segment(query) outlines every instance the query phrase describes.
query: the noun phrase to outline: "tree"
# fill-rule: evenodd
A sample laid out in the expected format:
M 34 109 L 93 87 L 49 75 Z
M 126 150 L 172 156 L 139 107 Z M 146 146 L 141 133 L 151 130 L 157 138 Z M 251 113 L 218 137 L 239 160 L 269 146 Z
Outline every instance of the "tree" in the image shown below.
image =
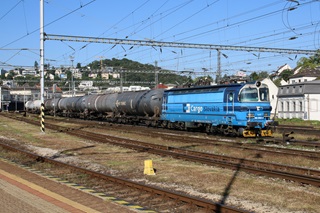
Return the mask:
M 265 71 L 263 71 L 259 72 L 258 76 L 259 74 L 259 79 L 261 80 L 267 78 L 269 75 L 269 73 Z
M 35 60 L 34 65 L 35 70 L 38 70 L 38 62 L 36 61 Z
M 7 76 L 8 81 L 9 80 L 13 80 L 13 78 L 15 75 L 16 74 L 12 71 L 11 70 Z
M 320 66 L 320 50 L 318 50 L 316 54 L 314 56 L 310 56 L 309 58 L 304 57 L 300 58 L 298 62 L 297 61 L 297 65 L 298 67 L 307 68 L 315 68 Z
M 280 75 L 283 80 L 288 81 L 290 76 L 292 76 L 294 72 L 294 71 L 287 69 L 288 70 L 284 70 Z
M 273 82 L 276 86 L 280 87 L 278 86 L 281 86 L 281 79 L 279 78 L 273 81 Z
M 259 79 L 259 75 L 255 72 L 254 72 L 249 75 L 251 76 L 249 76 L 252 81 L 257 81 Z

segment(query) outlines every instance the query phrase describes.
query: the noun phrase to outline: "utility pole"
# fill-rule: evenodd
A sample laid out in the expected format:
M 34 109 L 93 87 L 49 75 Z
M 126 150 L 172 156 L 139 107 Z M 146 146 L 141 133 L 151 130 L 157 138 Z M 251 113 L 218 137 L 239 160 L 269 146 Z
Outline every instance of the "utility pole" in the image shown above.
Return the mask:
M 220 84 L 221 76 L 221 53 L 219 49 L 217 51 L 217 67 L 216 82 L 218 84 Z
M 72 56 L 70 56 L 71 64 L 71 71 L 70 69 L 71 73 L 71 80 L 72 94 L 71 96 L 74 97 L 75 88 L 74 87 L 74 80 L 73 71 L 74 71 L 73 67 L 74 57 Z
M 41 88 L 40 92 L 41 100 L 41 105 L 40 112 L 41 112 L 40 116 L 41 122 L 40 120 L 41 126 L 41 131 L 44 132 L 45 132 L 44 119 L 44 0 L 40 0 L 40 72 L 41 77 L 40 84 Z
M 158 89 L 158 70 L 157 69 L 158 63 L 159 62 L 155 61 L 155 89 Z

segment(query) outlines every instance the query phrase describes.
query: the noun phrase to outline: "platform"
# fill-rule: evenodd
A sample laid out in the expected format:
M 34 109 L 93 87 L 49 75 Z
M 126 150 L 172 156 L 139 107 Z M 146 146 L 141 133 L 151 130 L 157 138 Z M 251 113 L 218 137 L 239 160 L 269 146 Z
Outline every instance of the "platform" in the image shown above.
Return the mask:
M 101 197 L 93 195 L 84 191 L 73 188 L 66 185 L 34 173 L 11 163 L 0 159 L 0 212 L 12 213 L 21 212 L 44 213 L 87 212 L 93 213 L 96 212 L 119 212 L 128 213 L 137 212 L 137 210 L 128 208 L 127 206 L 123 206 L 105 199 Z

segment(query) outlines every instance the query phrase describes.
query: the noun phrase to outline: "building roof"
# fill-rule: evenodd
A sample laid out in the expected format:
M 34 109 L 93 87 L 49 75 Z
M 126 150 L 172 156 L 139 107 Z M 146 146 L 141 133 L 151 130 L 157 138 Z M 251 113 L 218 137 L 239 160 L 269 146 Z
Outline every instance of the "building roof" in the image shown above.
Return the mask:
M 320 77 L 320 69 L 318 68 L 304 68 L 302 69 L 296 74 L 290 77 L 290 79 L 294 78 L 305 77 Z
M 292 84 L 284 85 L 280 86 L 279 89 L 278 97 L 285 97 L 300 96 L 306 94 L 320 94 L 320 80 L 317 80 L 313 81 L 309 81 Z M 281 91 L 284 90 L 284 91 L 282 94 Z

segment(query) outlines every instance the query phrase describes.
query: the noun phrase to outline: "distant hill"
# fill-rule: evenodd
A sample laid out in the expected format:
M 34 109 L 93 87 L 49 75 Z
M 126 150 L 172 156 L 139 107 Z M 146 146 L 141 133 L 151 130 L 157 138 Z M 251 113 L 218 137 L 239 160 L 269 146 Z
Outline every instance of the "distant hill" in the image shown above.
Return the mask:
M 120 60 L 118 59 L 112 58 L 111 60 L 109 59 L 105 59 L 101 61 L 94 61 L 88 65 L 91 69 L 95 70 L 100 69 L 101 63 L 102 63 L 104 67 L 113 67 L 115 71 L 116 70 L 124 69 L 128 70 L 149 71 L 153 71 L 156 69 L 160 71 L 161 67 L 155 67 L 154 65 L 148 64 L 141 64 L 141 63 L 124 58 Z M 188 82 L 190 79 L 186 76 L 182 76 L 174 74 L 161 74 L 161 71 L 158 76 L 158 81 L 159 83 L 168 84 L 180 84 L 180 85 Z M 125 81 L 132 81 L 149 82 L 153 82 L 155 81 L 155 77 L 154 73 L 126 73 L 123 77 Z

